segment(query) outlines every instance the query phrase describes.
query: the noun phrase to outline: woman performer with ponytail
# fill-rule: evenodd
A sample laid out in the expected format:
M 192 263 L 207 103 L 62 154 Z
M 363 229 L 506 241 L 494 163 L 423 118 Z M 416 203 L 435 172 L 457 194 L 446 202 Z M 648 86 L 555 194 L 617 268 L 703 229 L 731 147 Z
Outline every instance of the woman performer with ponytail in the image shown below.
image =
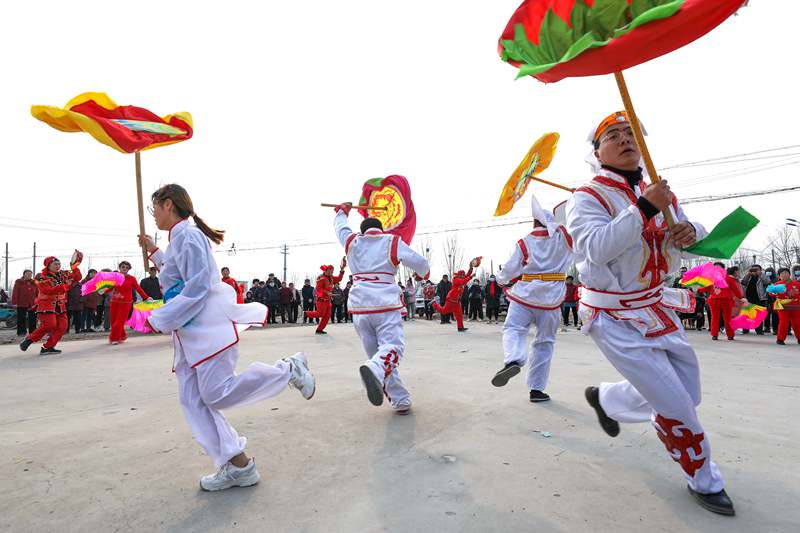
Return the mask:
M 127 340 L 127 335 L 125 331 L 125 323 L 128 319 L 133 305 L 133 291 L 135 290 L 143 300 L 152 301 L 148 294 L 144 292 L 135 277 L 128 274 L 131 269 L 131 264 L 127 261 L 122 261 L 118 266 L 119 272 L 124 275 L 124 282 L 114 288 L 110 305 L 110 322 L 111 328 L 109 338 L 110 344 L 115 345 L 119 344 Z
M 235 486 L 248 486 L 256 484 L 260 478 L 253 459 L 245 454 L 246 439 L 239 436 L 220 411 L 241 405 L 251 404 L 277 395 L 290 385 L 298 389 L 304 398 L 311 399 L 315 391 L 315 379 L 309 370 L 306 356 L 301 352 L 277 361 L 274 366 L 258 362 L 252 364 L 241 374 L 234 373 L 238 357 L 238 337 L 237 325 L 265 324 L 268 310 L 260 303 L 236 304 L 236 292 L 220 279 L 209 241 L 219 244 L 223 240 L 224 232 L 210 228 L 195 212 L 187 191 L 179 185 L 169 184 L 153 193 L 151 212 L 159 229 L 169 231 L 169 246 L 165 252 L 160 251 L 149 236 L 140 236 L 140 244 L 146 247 L 150 258 L 160 271 L 160 282 L 165 294 L 165 305 L 153 311 L 148 321 L 154 331 L 173 334 L 174 366 L 179 388 L 179 397 L 185 416 L 194 436 L 214 462 L 219 472 L 201 478 L 200 485 L 203 490 L 216 491 Z M 194 225 L 187 220 L 193 217 Z

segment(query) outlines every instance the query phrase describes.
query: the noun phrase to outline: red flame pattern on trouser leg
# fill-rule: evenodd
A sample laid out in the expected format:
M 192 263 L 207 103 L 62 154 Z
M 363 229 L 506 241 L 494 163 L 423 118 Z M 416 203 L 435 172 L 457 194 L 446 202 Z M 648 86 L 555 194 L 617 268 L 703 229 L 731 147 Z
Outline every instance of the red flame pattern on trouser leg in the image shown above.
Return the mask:
M 664 444 L 668 452 L 689 476 L 694 477 L 696 471 L 704 465 L 707 460 L 703 456 L 703 450 L 702 443 L 704 439 L 704 433 L 694 434 L 682 421 L 664 418 L 663 416 L 657 415 L 654 422 L 658 437 Z
M 391 312 L 370 314 L 353 314 L 353 322 L 369 360 L 367 363 L 375 375 L 383 384 L 384 393 L 394 408 L 411 407 L 411 397 L 399 374 L 399 364 L 402 360 L 405 344 L 400 311 Z
M 661 336 L 648 338 L 626 321 L 601 313 L 591 326 L 590 335 L 604 354 L 625 380 L 614 383 L 600 383 L 600 403 L 607 415 L 621 423 L 636 423 L 651 422 L 670 455 L 678 464 L 691 489 L 703 493 L 716 493 L 725 486 L 719 469 L 712 459 L 710 442 L 699 419 L 696 408 L 701 400 L 700 370 L 696 355 L 682 328 Z M 671 321 L 678 322 L 677 318 L 672 311 L 664 310 Z

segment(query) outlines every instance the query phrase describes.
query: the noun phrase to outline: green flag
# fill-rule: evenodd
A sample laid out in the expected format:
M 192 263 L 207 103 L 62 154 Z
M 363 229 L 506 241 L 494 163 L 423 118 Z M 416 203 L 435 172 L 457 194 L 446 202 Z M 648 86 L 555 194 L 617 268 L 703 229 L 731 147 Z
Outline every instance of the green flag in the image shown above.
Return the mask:
M 740 206 L 727 216 L 703 239 L 683 250 L 696 255 L 722 259 L 730 259 L 750 232 L 758 225 L 759 220 Z

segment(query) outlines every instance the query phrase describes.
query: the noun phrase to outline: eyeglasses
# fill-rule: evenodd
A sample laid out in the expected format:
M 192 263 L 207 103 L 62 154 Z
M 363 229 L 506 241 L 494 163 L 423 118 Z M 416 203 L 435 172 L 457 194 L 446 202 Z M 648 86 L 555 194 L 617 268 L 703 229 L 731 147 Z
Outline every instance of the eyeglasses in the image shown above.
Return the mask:
M 154 216 L 154 208 L 151 206 L 147 206 L 147 210 L 151 216 Z
M 634 134 L 631 126 L 626 128 L 621 128 L 612 130 L 607 133 L 601 137 L 600 142 L 618 142 L 622 138 L 623 134 L 630 138 L 634 138 Z

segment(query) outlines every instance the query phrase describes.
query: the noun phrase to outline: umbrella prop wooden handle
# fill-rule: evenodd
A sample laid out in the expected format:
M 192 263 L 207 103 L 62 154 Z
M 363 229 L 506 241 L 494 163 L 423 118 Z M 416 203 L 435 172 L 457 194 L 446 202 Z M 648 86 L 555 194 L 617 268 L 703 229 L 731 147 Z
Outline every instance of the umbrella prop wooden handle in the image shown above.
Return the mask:
M 380 206 L 358 205 L 353 205 L 351 209 L 357 209 L 385 211 L 388 209 L 386 206 Z M 325 203 L 321 203 L 320 206 L 323 207 L 337 207 L 342 204 Z
M 139 232 L 140 235 L 145 235 L 145 229 L 142 186 L 141 167 L 140 153 L 135 151 L 135 163 L 136 181 L 138 206 Z M 143 244 L 142 249 L 142 256 L 145 275 L 148 271 L 148 255 L 146 247 Z
M 616 72 L 614 74 L 624 106 L 630 120 L 635 139 L 645 164 L 645 166 L 652 183 L 656 183 L 661 181 L 654 164 L 646 144 L 640 124 L 635 112 L 631 98 L 622 72 Z M 668 226 L 671 230 L 677 224 L 668 206 L 664 211 L 662 211 Z

